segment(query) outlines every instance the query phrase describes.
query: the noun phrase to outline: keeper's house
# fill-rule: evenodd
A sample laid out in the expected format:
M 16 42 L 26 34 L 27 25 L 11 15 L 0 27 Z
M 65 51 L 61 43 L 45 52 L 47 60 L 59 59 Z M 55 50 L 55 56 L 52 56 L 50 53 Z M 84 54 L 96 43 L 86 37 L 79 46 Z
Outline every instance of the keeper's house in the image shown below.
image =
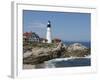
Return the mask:
M 23 41 L 28 42 L 40 42 L 40 37 L 34 32 L 25 32 L 23 35 Z

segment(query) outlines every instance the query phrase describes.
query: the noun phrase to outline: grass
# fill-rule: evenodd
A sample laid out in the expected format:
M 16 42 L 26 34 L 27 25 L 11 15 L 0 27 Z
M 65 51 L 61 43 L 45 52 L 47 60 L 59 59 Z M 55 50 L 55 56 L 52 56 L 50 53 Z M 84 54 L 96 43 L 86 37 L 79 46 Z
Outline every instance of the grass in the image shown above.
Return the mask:
M 32 42 L 24 42 L 23 45 L 23 50 L 26 50 L 24 51 L 29 50 L 33 50 L 31 49 L 36 47 L 39 48 L 55 48 L 57 45 L 55 43 L 51 43 L 47 44 L 49 43 L 44 43 Z

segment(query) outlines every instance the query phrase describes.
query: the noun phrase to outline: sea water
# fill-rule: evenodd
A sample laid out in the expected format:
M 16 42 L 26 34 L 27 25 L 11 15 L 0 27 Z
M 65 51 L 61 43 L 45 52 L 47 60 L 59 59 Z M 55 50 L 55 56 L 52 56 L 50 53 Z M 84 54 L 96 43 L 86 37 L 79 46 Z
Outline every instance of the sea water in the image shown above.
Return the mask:
M 45 62 L 45 68 L 54 68 L 67 67 L 74 67 L 87 66 L 91 66 L 91 59 L 89 58 L 56 58 L 58 59 L 53 59 Z

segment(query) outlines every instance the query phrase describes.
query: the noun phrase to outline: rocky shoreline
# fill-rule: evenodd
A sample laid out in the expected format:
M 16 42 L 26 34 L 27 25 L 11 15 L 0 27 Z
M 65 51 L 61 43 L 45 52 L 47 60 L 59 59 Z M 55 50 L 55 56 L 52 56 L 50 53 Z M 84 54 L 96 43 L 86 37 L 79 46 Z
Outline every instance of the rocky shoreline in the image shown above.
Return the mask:
M 62 43 L 57 44 L 55 47 L 45 47 L 47 48 L 43 47 L 32 47 L 32 49 L 30 50 L 25 50 L 27 51 L 23 53 L 23 62 L 24 66 L 25 64 L 36 65 L 43 63 L 46 61 L 57 58 L 62 58 L 77 57 L 84 57 L 90 55 L 90 49 L 82 45 L 83 44 L 76 43 L 69 45 L 66 46 Z

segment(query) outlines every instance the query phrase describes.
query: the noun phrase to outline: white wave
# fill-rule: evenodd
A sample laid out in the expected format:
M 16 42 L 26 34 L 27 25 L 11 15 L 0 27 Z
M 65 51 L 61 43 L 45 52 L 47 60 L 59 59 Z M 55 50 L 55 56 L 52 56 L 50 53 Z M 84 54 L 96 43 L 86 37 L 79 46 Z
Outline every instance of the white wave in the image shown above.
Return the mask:
M 46 61 L 44 62 L 45 68 L 55 68 L 55 64 L 51 61 Z
M 49 61 L 49 62 L 62 61 L 66 61 L 71 59 L 75 59 L 86 58 L 91 58 L 90 54 L 89 56 L 81 57 L 72 57 L 72 56 L 68 58 L 57 58 L 50 60 Z

